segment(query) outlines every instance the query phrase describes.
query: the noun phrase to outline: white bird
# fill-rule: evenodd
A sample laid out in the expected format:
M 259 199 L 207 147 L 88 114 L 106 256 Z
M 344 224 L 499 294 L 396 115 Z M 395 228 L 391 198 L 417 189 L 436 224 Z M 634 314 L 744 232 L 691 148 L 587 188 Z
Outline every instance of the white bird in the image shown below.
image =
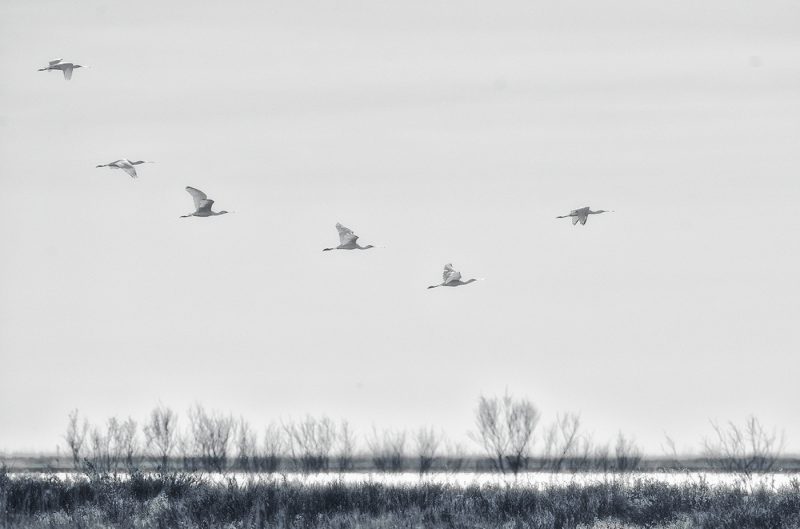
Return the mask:
M 614 212 L 612 211 L 602 210 L 592 211 L 589 206 L 574 210 L 573 210 L 567 215 L 555 217 L 558 218 L 567 218 L 572 217 L 572 224 L 575 225 L 579 222 L 583 225 L 585 225 L 588 219 L 588 215 L 595 214 L 599 214 L 607 212 Z
M 121 159 L 107 164 L 96 165 L 97 168 L 105 167 L 109 167 L 113 169 L 121 169 L 128 173 L 133 179 L 138 177 L 136 170 L 134 166 L 145 163 L 155 163 L 141 160 L 135 161 L 131 161 L 127 159 Z
M 187 186 L 185 189 L 193 198 L 195 206 L 195 212 L 180 217 L 183 218 L 194 216 L 201 217 L 205 217 L 222 215 L 230 212 L 222 210 L 224 211 L 215 212 L 210 209 L 214 205 L 214 201 L 209 199 L 205 193 L 193 187 Z
M 65 80 L 70 80 L 72 76 L 73 70 L 78 68 L 87 67 L 78 64 L 70 63 L 66 63 L 62 62 L 62 59 L 55 59 L 48 62 L 50 63 L 47 66 L 38 70 L 39 71 L 53 71 L 58 70 L 62 71 Z
M 426 287 L 429 289 L 436 288 L 442 286 L 453 287 L 465 285 L 483 279 L 475 279 L 475 278 L 464 281 L 461 280 L 461 273 L 453 268 L 452 264 L 449 263 L 444 265 L 443 276 L 443 282 L 439 284 Z
M 338 250 L 351 250 L 355 249 L 364 250 L 374 248 L 374 245 L 361 246 L 357 243 L 358 237 L 353 231 L 339 223 L 337 223 L 336 228 L 339 234 L 340 242 L 339 246 L 332 248 L 324 248 L 323 251 Z

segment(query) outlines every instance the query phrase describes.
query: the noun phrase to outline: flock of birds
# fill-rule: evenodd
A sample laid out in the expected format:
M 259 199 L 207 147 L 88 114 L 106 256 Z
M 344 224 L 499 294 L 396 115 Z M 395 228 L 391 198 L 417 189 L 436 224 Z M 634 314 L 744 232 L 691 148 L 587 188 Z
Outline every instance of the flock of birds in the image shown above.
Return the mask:
M 230 212 L 224 210 L 216 212 L 211 209 L 214 203 L 204 192 L 187 185 L 186 190 L 191 196 L 194 202 L 195 211 L 180 217 L 207 217 L 223 215 Z M 337 222 L 336 227 L 338 232 L 340 244 L 336 247 L 324 248 L 323 251 L 339 250 L 367 250 L 376 247 L 372 245 L 361 246 L 358 242 L 359 237 L 350 229 Z M 428 289 L 440 287 L 454 287 L 466 285 L 483 279 L 475 278 L 463 280 L 460 272 L 454 269 L 452 264 L 448 263 L 444 267 L 441 283 L 429 286 Z M 113 169 L 121 169 L 133 178 L 139 178 L 135 166 L 151 162 L 142 160 L 132 161 L 128 159 L 120 159 L 109 163 L 96 165 L 97 168 L 106 167 Z M 69 81 L 72 77 L 73 71 L 78 68 L 86 68 L 86 66 L 69 62 L 64 63 L 62 58 L 49 61 L 49 65 L 37 71 L 62 71 L 65 80 Z M 557 218 L 571 218 L 573 226 L 579 223 L 585 226 L 589 215 L 605 213 L 611 211 L 601 210 L 593 211 L 588 206 L 573 210 L 569 214 L 556 217 Z

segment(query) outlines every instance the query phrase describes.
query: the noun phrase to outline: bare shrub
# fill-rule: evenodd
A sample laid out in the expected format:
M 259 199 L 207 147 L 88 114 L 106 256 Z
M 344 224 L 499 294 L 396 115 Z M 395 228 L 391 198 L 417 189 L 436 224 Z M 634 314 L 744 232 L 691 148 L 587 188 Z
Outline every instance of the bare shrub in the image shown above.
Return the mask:
M 509 470 L 515 474 L 527 467 L 530 451 L 534 443 L 534 432 L 539 420 L 539 412 L 529 400 L 523 398 L 517 399 L 506 393 L 502 398 L 480 396 L 476 413 L 476 422 L 477 432 L 470 435 L 484 450 L 490 458 L 495 469 L 504 473 Z
M 663 445 L 661 446 L 662 450 L 667 458 L 669 458 L 669 465 L 676 469 L 680 469 L 682 465 L 680 461 L 675 442 L 672 437 L 665 432 L 664 435 L 665 440 Z
M 633 439 L 629 439 L 621 432 L 619 431 L 615 445 L 615 471 L 622 472 L 632 471 L 638 469 L 642 456 L 641 451 Z
M 353 458 L 356 447 L 356 439 L 355 434 L 348 421 L 342 420 L 339 427 L 337 450 L 337 462 L 339 471 L 343 472 L 352 470 L 354 466 Z
M 334 424 L 328 417 L 315 418 L 308 415 L 304 420 L 297 422 L 289 422 L 284 425 L 288 447 L 296 470 L 306 473 L 320 472 L 329 470 L 330 455 L 336 438 L 336 429 Z
M 117 448 L 121 459 L 124 465 L 129 469 L 133 469 L 140 452 L 140 441 L 137 432 L 137 422 L 130 417 L 120 424 L 116 441 Z
M 107 420 L 104 429 L 95 426 L 91 429 L 88 460 L 92 463 L 91 468 L 98 472 L 117 472 L 124 461 L 127 439 L 126 441 L 127 432 L 125 428 L 125 423 L 121 423 L 116 417 L 112 417 Z M 135 422 L 131 421 L 133 425 L 132 435 L 135 436 Z
M 182 470 L 189 472 L 193 472 L 199 470 L 199 458 L 195 456 L 194 443 L 190 432 L 177 432 L 176 437 L 176 451 L 181 457 L 181 462 Z
M 281 460 L 285 447 L 284 433 L 281 427 L 277 424 L 273 422 L 266 427 L 264 434 L 263 453 L 260 464 L 260 470 L 270 473 L 277 471 L 280 467 Z
M 200 458 L 203 468 L 220 472 L 226 469 L 230 442 L 234 431 L 234 419 L 229 415 L 225 415 L 217 411 L 208 412 L 200 404 L 196 404 L 189 412 L 188 416 L 193 437 L 194 451 Z
M 414 434 L 414 440 L 415 450 L 417 457 L 419 474 L 423 474 L 429 471 L 433 465 L 436 458 L 438 449 L 442 439 L 432 427 L 422 427 Z
M 171 409 L 162 405 L 159 405 L 151 411 L 150 415 L 144 427 L 145 442 L 149 453 L 154 457 L 158 458 L 160 462 L 160 469 L 165 472 L 168 468 L 169 458 L 178 445 L 178 418 L 176 413 Z
M 88 421 L 84 418 L 82 422 L 79 419 L 79 413 L 77 409 L 73 409 L 68 416 L 68 422 L 66 432 L 64 438 L 68 448 L 72 456 L 73 465 L 76 470 L 81 467 L 81 458 L 84 445 L 89 429 Z
M 238 469 L 246 471 L 253 470 L 257 470 L 260 465 L 257 449 L 257 443 L 256 436 L 249 424 L 241 416 L 236 428 L 236 445 L 237 451 L 236 462 Z
M 463 444 L 445 439 L 445 456 L 443 457 L 444 467 L 447 472 L 460 472 L 464 467 L 466 459 L 466 452 Z
M 380 435 L 375 427 L 373 427 L 372 437 L 367 439 L 367 445 L 373 463 L 378 470 L 386 472 L 391 471 L 398 472 L 403 470 L 406 440 L 406 432 L 403 430 L 397 431 L 385 429 Z
M 612 466 L 610 455 L 610 449 L 608 444 L 603 444 L 595 447 L 593 451 L 593 463 L 595 469 L 604 473 L 607 473 L 611 470 Z
M 566 466 L 573 470 L 578 464 L 577 460 L 582 448 L 580 428 L 580 415 L 568 413 L 562 416 L 557 414 L 556 419 L 545 434 L 543 464 L 553 472 L 557 472 Z
M 735 472 L 747 478 L 751 477 L 752 473 L 765 472 L 772 470 L 783 449 L 784 441 L 783 433 L 778 434 L 776 430 L 767 431 L 758 419 L 752 415 L 747 418 L 742 426 L 729 422 L 724 426 L 711 422 L 714 433 L 713 438 L 704 440 L 704 454 L 708 462 L 712 467 L 731 472 Z

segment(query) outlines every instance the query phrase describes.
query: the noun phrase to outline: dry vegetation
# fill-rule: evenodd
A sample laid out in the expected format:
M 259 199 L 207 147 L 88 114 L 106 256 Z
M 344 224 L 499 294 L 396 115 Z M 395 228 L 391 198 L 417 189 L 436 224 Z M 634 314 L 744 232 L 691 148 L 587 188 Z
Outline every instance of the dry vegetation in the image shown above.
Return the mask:
M 121 527 L 126 528 L 241 528 L 288 527 L 329 529 L 351 527 L 405 528 L 409 527 L 442 528 L 625 528 L 642 527 L 685 528 L 800 528 L 800 481 L 784 488 L 747 490 L 741 487 L 710 487 L 703 482 L 671 485 L 643 480 L 620 480 L 542 489 L 507 486 L 469 486 L 464 488 L 421 481 L 415 486 L 398 486 L 367 482 L 356 484 L 307 484 L 277 479 L 239 482 L 232 478 L 225 484 L 213 483 L 198 475 L 188 473 L 145 475 L 136 472 L 127 479 L 98 474 L 65 480 L 53 478 L 22 476 L 12 477 L 0 471 L 0 527 L 47 528 Z
M 743 425 L 712 423 L 712 435 L 703 441 L 703 456 L 694 459 L 708 469 L 733 472 L 742 478 L 735 485 L 710 487 L 703 481 L 676 485 L 631 478 L 629 472 L 647 467 L 634 440 L 621 433 L 610 443 L 596 443 L 582 427 L 578 414 L 559 414 L 551 424 L 542 425 L 540 412 L 529 400 L 507 395 L 479 398 L 471 438 L 484 455 L 466 457 L 466 449 L 430 425 L 413 431 L 373 429 L 361 439 L 346 421 L 337 423 L 323 416 L 269 423 L 260 433 L 243 419 L 195 404 L 182 419 L 176 411 L 159 404 L 140 426 L 135 420 L 113 418 L 94 426 L 75 411 L 69 414 L 64 437 L 73 474 L 65 479 L 48 473 L 32 475 L 0 471 L 0 527 L 32 528 L 125 527 L 135 528 L 275 527 L 332 528 L 360 527 L 493 528 L 736 528 L 800 528 L 800 479 L 781 489 L 769 488 L 752 478 L 759 473 L 779 470 L 783 438 L 751 416 Z M 455 486 L 422 480 L 413 485 L 328 481 L 324 484 L 287 480 L 284 472 L 312 473 L 357 470 L 432 472 L 495 471 L 515 475 L 523 471 L 557 472 L 602 471 L 604 480 L 541 488 L 518 486 L 510 475 L 507 486 Z M 261 473 L 261 478 L 238 482 L 232 477 L 222 484 L 197 471 L 226 472 L 232 470 Z M 662 463 L 685 469 L 668 437 L 669 458 Z
M 69 414 L 64 436 L 68 456 L 66 460 L 47 458 L 7 461 L 13 470 L 69 470 L 107 473 L 128 472 L 136 470 L 225 472 L 230 470 L 265 473 L 286 472 L 315 473 L 336 471 L 426 472 L 488 471 L 515 474 L 526 471 L 623 473 L 640 470 L 685 469 L 734 472 L 746 480 L 761 472 L 800 470 L 800 461 L 782 457 L 783 436 L 765 427 L 753 416 L 740 425 L 711 423 L 712 435 L 703 441 L 701 456 L 680 458 L 671 439 L 666 437 L 665 457 L 645 459 L 634 439 L 620 432 L 611 442 L 598 442 L 583 428 L 579 414 L 558 414 L 550 424 L 543 424 L 539 410 L 527 399 L 507 395 L 478 398 L 473 427 L 468 436 L 473 442 L 471 450 L 430 425 L 412 430 L 381 429 L 374 427 L 365 435 L 358 435 L 347 421 L 336 422 L 325 416 L 271 422 L 261 430 L 241 418 L 196 404 L 183 416 L 162 404 L 153 409 L 140 426 L 133 418 L 121 419 L 113 417 L 98 425 L 91 424 L 75 410 Z

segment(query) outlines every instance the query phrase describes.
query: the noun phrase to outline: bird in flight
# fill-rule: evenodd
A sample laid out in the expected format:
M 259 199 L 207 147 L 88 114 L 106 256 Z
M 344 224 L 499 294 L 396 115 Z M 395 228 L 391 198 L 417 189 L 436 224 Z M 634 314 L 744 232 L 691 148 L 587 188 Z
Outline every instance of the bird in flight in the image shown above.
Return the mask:
M 185 189 L 193 198 L 195 206 L 195 212 L 180 217 L 182 218 L 194 216 L 201 217 L 205 217 L 221 215 L 229 213 L 225 210 L 217 212 L 211 211 L 214 201 L 208 198 L 205 193 L 193 187 L 187 186 Z
M 426 287 L 429 289 L 436 288 L 442 286 L 453 287 L 465 285 L 477 281 L 482 280 L 473 278 L 465 281 L 461 281 L 461 273 L 453 268 L 452 264 L 449 263 L 444 265 L 443 276 L 443 282 L 439 284 Z
M 323 251 L 338 250 L 351 250 L 355 249 L 364 250 L 374 248 L 374 245 L 361 246 L 357 243 L 358 237 L 353 231 L 337 222 L 336 227 L 337 228 L 340 240 L 340 244 L 334 248 L 324 248 Z
M 51 60 L 47 66 L 38 70 L 39 71 L 53 71 L 58 70 L 62 71 L 65 80 L 70 80 L 72 76 L 73 70 L 78 68 L 87 67 L 78 64 L 70 63 L 66 63 L 62 62 L 62 59 L 54 59 L 56 60 Z
M 588 215 L 595 214 L 599 214 L 613 211 L 602 210 L 592 211 L 588 206 L 576 210 L 572 210 L 568 215 L 559 216 L 555 218 L 572 218 L 572 224 L 575 225 L 579 222 L 583 225 L 585 225 L 588 219 Z
M 121 159 L 107 164 L 96 165 L 97 168 L 104 167 L 109 167 L 113 169 L 121 169 L 128 173 L 133 179 L 138 177 L 136 170 L 134 166 L 145 163 L 154 163 L 140 160 L 136 161 L 131 161 L 127 159 Z

